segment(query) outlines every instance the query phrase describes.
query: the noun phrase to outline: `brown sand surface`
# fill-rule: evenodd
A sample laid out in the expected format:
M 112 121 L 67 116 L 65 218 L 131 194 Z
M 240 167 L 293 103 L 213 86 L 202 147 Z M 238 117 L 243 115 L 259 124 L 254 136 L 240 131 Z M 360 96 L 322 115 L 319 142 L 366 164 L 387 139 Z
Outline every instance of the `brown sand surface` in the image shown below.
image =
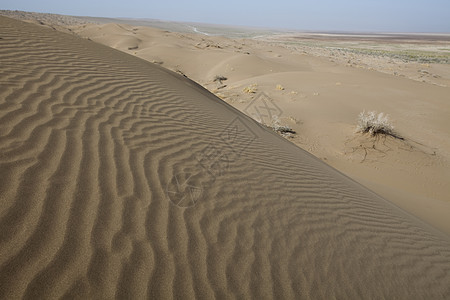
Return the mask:
M 238 111 L 189 79 L 143 60 L 88 40 L 0 16 L 0 299 L 111 298 L 143 299 L 200 298 L 354 299 L 358 298 L 439 299 L 450 297 L 450 242 L 448 238 Z
M 391 36 L 385 37 L 376 34 L 368 44 L 367 37 L 352 36 L 352 41 L 340 40 L 334 35 L 333 44 L 323 43 L 323 37 L 310 44 L 287 43 L 295 38 L 281 35 L 256 39 L 229 39 L 224 37 L 172 32 L 146 27 L 121 24 L 85 24 L 71 29 L 79 35 L 158 64 L 183 74 L 201 84 L 222 99 L 245 113 L 248 107 L 253 105 L 261 93 L 265 93 L 280 110 L 279 116 L 282 124 L 292 127 L 297 133 L 289 140 L 408 211 L 450 235 L 450 64 L 440 63 L 423 63 L 416 61 L 405 61 L 404 49 L 412 53 L 414 59 L 435 59 L 448 56 L 444 49 L 450 49 L 450 43 L 443 37 L 432 35 L 427 38 L 415 35 L 402 35 L 403 42 L 392 42 Z M 371 138 L 354 132 L 358 114 L 364 110 L 388 113 L 397 132 L 405 140 L 397 140 L 389 137 Z M 384 51 L 392 56 L 376 56 L 372 51 Z M 226 77 L 221 83 L 213 80 L 218 75 Z M 255 93 L 245 93 L 244 89 L 250 87 Z

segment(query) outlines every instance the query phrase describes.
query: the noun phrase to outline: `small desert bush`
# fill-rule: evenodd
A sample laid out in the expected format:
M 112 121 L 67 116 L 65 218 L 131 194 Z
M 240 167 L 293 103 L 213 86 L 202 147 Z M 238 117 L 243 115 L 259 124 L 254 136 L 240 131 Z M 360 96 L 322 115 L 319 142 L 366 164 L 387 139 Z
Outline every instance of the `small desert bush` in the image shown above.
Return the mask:
M 364 111 L 359 114 L 358 118 L 357 131 L 364 133 L 368 133 L 373 136 L 380 134 L 390 135 L 396 137 L 398 136 L 394 132 L 394 126 L 390 123 L 388 115 L 381 113 L 378 114 L 374 111 L 366 112 Z
M 215 82 L 217 81 L 221 83 L 223 81 L 227 80 L 227 77 L 221 75 L 217 75 L 215 76 L 213 81 Z
M 280 125 L 279 123 L 275 123 L 271 126 L 270 126 L 273 130 L 282 134 L 284 134 L 289 133 L 294 134 L 296 133 L 292 128 L 287 125 Z
M 227 86 L 227 85 L 222 82 L 228 79 L 227 78 L 227 77 L 221 75 L 217 75 L 213 78 L 215 79 L 212 81 L 217 83 L 217 89 L 221 89 Z
M 272 121 L 270 125 L 264 123 L 260 121 L 259 122 L 265 126 L 280 134 L 284 137 L 291 138 L 296 133 L 290 126 L 286 125 L 281 125 L 280 121 L 278 117 L 279 116 L 273 116 Z
M 249 86 L 244 88 L 243 92 L 245 93 L 252 94 L 253 94 L 257 92 L 257 84 L 253 84 Z

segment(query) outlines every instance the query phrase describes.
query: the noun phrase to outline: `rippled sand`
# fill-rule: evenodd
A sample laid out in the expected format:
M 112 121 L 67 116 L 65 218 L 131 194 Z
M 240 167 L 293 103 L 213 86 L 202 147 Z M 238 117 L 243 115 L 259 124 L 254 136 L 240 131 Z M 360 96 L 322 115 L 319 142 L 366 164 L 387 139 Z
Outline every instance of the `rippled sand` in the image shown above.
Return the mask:
M 258 124 L 190 80 L 140 59 L 77 37 L 0 16 L 0 299 L 81 298 L 256 298 L 354 298 L 450 298 L 450 243 L 446 238 L 311 155 Z

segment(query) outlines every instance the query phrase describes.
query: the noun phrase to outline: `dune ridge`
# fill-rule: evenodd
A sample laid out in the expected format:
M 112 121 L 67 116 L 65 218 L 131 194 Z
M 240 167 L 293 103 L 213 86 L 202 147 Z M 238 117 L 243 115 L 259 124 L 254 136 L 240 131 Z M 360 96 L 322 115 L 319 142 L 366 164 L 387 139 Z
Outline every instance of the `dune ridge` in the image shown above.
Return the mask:
M 29 298 L 259 298 L 450 298 L 450 243 L 448 239 L 304 151 L 264 128 L 188 79 L 145 61 L 87 40 L 0 16 L 0 299 Z M 181 178 L 201 191 L 195 198 L 194 205 L 174 205 L 173 186 Z

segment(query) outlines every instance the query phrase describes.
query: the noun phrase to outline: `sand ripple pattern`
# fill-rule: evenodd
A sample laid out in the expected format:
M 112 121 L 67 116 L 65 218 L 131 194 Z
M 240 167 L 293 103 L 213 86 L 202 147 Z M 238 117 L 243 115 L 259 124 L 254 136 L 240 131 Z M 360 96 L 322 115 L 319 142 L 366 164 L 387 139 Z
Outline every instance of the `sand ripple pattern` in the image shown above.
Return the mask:
M 0 16 L 0 299 L 85 298 L 105 299 L 120 298 L 132 299 L 239 298 L 268 299 L 353 299 L 364 298 L 433 299 L 450 298 L 450 247 L 447 239 L 310 155 L 263 128 L 187 79 L 144 61 L 86 40 Z M 187 175 L 201 187 L 201 195 L 195 205 L 185 207 L 175 206 L 166 192 L 175 177 Z M 218 149 L 233 158 L 219 172 L 203 164 L 206 149 Z M 229 144 L 225 138 L 236 121 L 249 130 Z

